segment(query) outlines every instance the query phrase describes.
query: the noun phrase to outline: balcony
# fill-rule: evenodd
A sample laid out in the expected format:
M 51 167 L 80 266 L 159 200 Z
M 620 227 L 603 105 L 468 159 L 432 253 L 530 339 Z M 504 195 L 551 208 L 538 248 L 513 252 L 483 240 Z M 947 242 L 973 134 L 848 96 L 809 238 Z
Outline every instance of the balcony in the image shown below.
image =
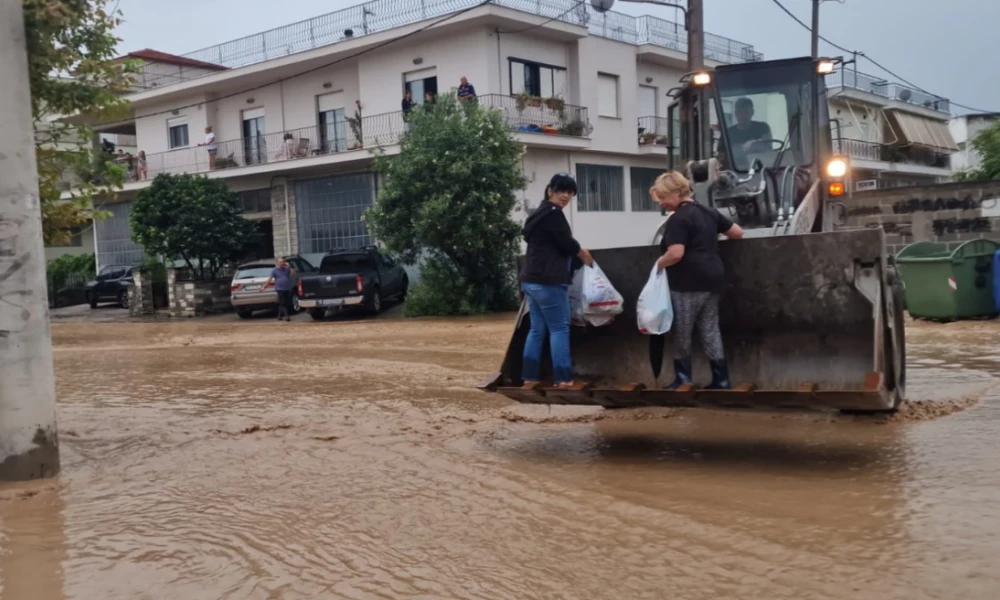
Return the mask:
M 828 75 L 826 83 L 828 88 L 842 87 L 854 89 L 879 96 L 887 99 L 915 105 L 942 113 L 950 114 L 950 101 L 946 98 L 929 94 L 911 87 L 863 73 L 846 70 L 840 70 Z
M 471 8 L 481 4 L 481 0 L 374 0 L 369 2 L 185 54 L 181 58 L 231 69 L 240 68 L 353 39 L 371 35 Z M 636 45 L 648 44 L 686 53 L 687 45 L 683 25 L 649 16 L 635 17 L 612 11 L 600 15 L 578 0 L 492 0 L 491 5 L 586 28 L 589 34 Z M 711 60 L 730 63 L 759 61 L 762 57 L 751 45 L 706 33 L 705 57 Z M 144 64 L 136 80 L 137 90 L 163 87 L 203 77 L 218 71 L 196 69 L 166 75 L 156 63 Z
M 276 164 L 289 161 L 329 156 L 357 150 L 369 149 L 398 144 L 405 130 L 402 112 L 396 112 L 361 117 L 360 121 L 348 120 L 325 127 L 314 126 L 253 137 L 226 141 L 218 143 L 214 168 L 210 166 L 207 149 L 199 147 L 191 147 L 147 155 L 147 165 L 144 179 L 151 179 L 162 173 L 198 173 Z M 133 164 L 129 169 L 128 181 L 136 181 L 142 178 Z
M 849 139 L 834 140 L 833 144 L 835 153 L 843 154 L 858 160 L 874 162 L 884 162 L 896 165 L 910 166 L 950 170 L 950 156 L 946 154 L 916 147 L 902 147 L 875 142 Z

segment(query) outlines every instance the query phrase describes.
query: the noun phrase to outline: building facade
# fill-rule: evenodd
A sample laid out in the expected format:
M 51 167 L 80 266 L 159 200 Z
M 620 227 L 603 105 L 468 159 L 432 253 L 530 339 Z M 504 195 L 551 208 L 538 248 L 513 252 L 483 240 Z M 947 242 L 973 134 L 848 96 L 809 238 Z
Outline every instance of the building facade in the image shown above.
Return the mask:
M 960 116 L 953 119 L 949 122 L 949 129 L 957 144 L 959 150 L 951 155 L 951 168 L 954 173 L 964 172 L 978 169 L 981 165 L 981 157 L 972 146 L 971 142 L 980 132 L 995 123 L 1000 117 L 1000 113 L 980 113 Z
M 486 4 L 471 0 L 374 1 L 178 57 L 142 50 L 143 70 L 130 97 L 132 116 L 105 128 L 106 133 L 135 136 L 137 150 L 146 152 L 147 165 L 105 209 L 115 214 L 94 227 L 99 264 L 138 262 L 142 250 L 129 240 L 128 215 L 130 202 L 158 173 L 201 173 L 224 180 L 239 197 L 247 218 L 257 221 L 269 242 L 258 251 L 261 256 L 294 254 L 318 255 L 337 247 L 352 247 L 371 242 L 361 216 L 374 201 L 378 183 L 371 171 L 372 149 L 395 154 L 405 127 L 400 103 L 406 90 L 421 104 L 425 92 L 440 93 L 456 89 L 463 75 L 475 86 L 479 102 L 500 111 L 526 149 L 522 167 L 527 181 L 517 218 L 541 201 L 547 180 L 558 171 L 576 175 L 581 193 L 567 215 L 579 240 L 593 249 L 648 243 L 663 218 L 646 193 L 654 178 L 666 168 L 668 91 L 676 86 L 686 67 L 686 33 L 682 25 L 648 16 L 636 17 L 613 12 L 598 14 L 574 0 L 499 0 Z M 762 60 L 751 45 L 706 33 L 706 63 L 711 65 Z M 205 144 L 209 127 L 214 137 L 214 159 Z

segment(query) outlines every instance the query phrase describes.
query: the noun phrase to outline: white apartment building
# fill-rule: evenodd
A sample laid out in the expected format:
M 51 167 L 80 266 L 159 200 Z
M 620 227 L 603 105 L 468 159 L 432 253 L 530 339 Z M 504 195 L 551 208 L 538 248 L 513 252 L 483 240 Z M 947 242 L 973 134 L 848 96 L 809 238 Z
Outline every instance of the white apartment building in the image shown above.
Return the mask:
M 361 215 L 373 203 L 378 182 L 371 172 L 371 149 L 377 146 L 392 155 L 405 128 L 400 104 L 406 89 L 421 103 L 423 91 L 442 92 L 457 88 L 463 75 L 474 85 L 480 102 L 501 110 L 526 149 L 522 167 L 530 184 L 522 196 L 531 207 L 541 200 L 546 182 L 557 171 L 576 174 L 582 189 L 568 216 L 579 238 L 594 249 L 648 242 L 662 218 L 645 193 L 655 176 L 666 167 L 667 90 L 677 85 L 686 65 L 686 34 L 682 25 L 651 17 L 596 13 L 572 0 L 496 0 L 486 5 L 474 0 L 378 0 L 181 56 L 145 50 L 130 55 L 146 63 L 131 95 L 131 118 L 102 128 L 105 133 L 136 136 L 136 149 L 147 154 L 147 178 L 128 182 L 114 203 L 102 206 L 114 214 L 95 225 L 98 264 L 131 263 L 141 258 L 140 248 L 130 241 L 128 206 L 157 173 L 201 173 L 224 180 L 241 198 L 247 218 L 257 220 L 272 242 L 260 254 L 319 254 L 336 247 L 353 247 L 370 242 Z M 750 45 L 707 34 L 706 57 L 713 64 L 761 59 Z M 218 150 L 216 164 L 210 169 L 204 128 L 212 126 Z
M 258 221 L 269 242 L 259 250 L 260 255 L 320 254 L 337 247 L 355 247 L 371 241 L 361 216 L 374 200 L 378 183 L 371 170 L 373 147 L 393 155 L 404 130 L 401 102 L 405 89 L 420 103 L 424 93 L 456 89 L 463 75 L 475 86 L 479 102 L 500 110 L 526 149 L 522 167 L 529 184 L 522 196 L 528 209 L 541 200 L 547 179 L 559 171 L 576 175 L 581 193 L 567 215 L 579 240 L 593 249 L 649 243 L 662 218 L 648 197 L 647 188 L 667 164 L 667 91 L 676 86 L 686 67 L 686 33 L 682 25 L 649 16 L 636 17 L 614 12 L 599 14 L 573 0 L 495 0 L 485 5 L 476 0 L 378 0 L 180 56 L 145 50 L 129 55 L 145 63 L 132 95 L 130 118 L 102 128 L 107 133 L 136 136 L 136 148 L 147 155 L 147 173 L 129 182 L 113 203 L 102 206 L 114 215 L 94 227 L 99 265 L 135 263 L 142 252 L 129 238 L 129 204 L 157 173 L 201 173 L 224 180 L 240 197 L 247 218 Z M 761 60 L 751 45 L 706 33 L 706 61 L 710 65 Z M 203 143 L 207 126 L 213 128 L 217 152 L 214 166 Z M 945 115 L 934 110 L 915 107 L 919 112 Z M 871 99 L 862 93 L 858 106 Z
M 1000 117 L 1000 113 L 979 113 L 960 116 L 953 119 L 949 122 L 949 129 L 957 144 L 959 150 L 951 155 L 951 168 L 954 173 L 978 169 L 981 165 L 981 157 L 972 146 L 971 142 L 980 132 L 993 124 Z
M 853 183 L 856 190 L 864 190 L 935 183 L 951 178 L 950 154 L 959 149 L 949 130 L 950 103 L 947 98 L 931 95 L 911 87 L 855 71 L 849 66 L 827 77 L 828 96 L 834 139 L 841 138 L 836 150 L 850 157 Z

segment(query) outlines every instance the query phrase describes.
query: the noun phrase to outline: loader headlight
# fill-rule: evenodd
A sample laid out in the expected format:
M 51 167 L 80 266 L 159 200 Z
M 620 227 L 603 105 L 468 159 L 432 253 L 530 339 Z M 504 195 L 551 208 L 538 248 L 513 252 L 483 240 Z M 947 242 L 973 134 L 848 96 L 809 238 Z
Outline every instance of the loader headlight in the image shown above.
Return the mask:
M 706 72 L 696 72 L 692 77 L 692 83 L 697 86 L 703 86 L 708 85 L 711 81 L 711 77 L 710 73 Z
M 826 170 L 827 175 L 832 178 L 840 178 L 845 176 L 847 172 L 847 161 L 841 158 L 832 158 L 827 165 Z

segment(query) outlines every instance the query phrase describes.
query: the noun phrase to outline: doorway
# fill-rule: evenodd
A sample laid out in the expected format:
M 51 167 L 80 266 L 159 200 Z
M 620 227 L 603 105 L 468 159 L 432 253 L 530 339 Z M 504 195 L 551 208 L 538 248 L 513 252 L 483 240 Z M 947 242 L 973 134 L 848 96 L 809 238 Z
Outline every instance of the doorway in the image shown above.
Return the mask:
M 255 221 L 259 235 L 257 243 L 250 252 L 252 260 L 257 260 L 270 258 L 274 258 L 273 220 L 269 219 Z
M 265 117 L 263 108 L 243 111 L 243 124 L 244 156 L 246 165 L 261 164 L 267 161 L 267 154 L 265 132 Z
M 420 105 L 424 103 L 424 95 L 429 92 L 435 97 L 438 92 L 438 87 L 435 67 L 405 74 L 405 91 L 411 91 L 413 100 L 416 104 Z

